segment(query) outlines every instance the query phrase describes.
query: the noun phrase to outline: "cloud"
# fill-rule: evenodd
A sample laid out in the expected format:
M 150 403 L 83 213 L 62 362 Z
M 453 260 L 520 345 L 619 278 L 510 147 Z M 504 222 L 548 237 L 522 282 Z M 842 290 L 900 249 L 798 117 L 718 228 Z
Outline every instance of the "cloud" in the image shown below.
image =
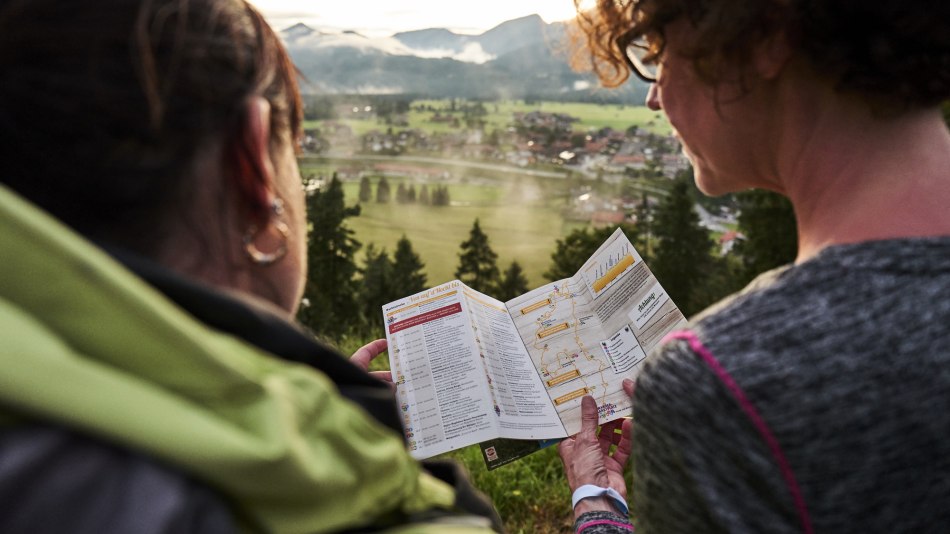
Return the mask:
M 360 94 L 401 94 L 405 93 L 405 89 L 400 86 L 391 86 L 369 85 L 370 84 L 358 86 L 355 91 Z
M 414 56 L 425 58 L 449 58 L 464 62 L 480 64 L 495 59 L 495 56 L 486 52 L 479 43 L 471 42 L 464 45 L 461 51 L 444 48 L 411 48 L 392 37 L 373 37 L 362 35 L 358 33 L 328 33 L 319 30 L 309 35 L 287 37 L 287 46 L 294 49 L 350 47 L 358 49 L 364 52 L 376 51 L 391 55 Z
M 496 58 L 495 56 L 485 52 L 480 43 L 466 43 L 462 51 L 456 51 L 449 49 L 436 48 L 430 49 L 411 49 L 411 53 L 419 57 L 426 58 L 449 58 L 464 62 L 481 64 Z
M 481 64 L 491 60 L 495 58 L 495 56 L 485 52 L 480 43 L 467 43 L 462 52 L 458 54 L 453 58 L 462 61 Z
M 354 48 L 364 51 L 376 50 L 390 55 L 416 55 L 414 51 L 392 37 L 368 37 L 355 33 L 315 33 L 310 35 L 292 40 L 289 46 L 296 48 L 324 48 L 347 47 Z

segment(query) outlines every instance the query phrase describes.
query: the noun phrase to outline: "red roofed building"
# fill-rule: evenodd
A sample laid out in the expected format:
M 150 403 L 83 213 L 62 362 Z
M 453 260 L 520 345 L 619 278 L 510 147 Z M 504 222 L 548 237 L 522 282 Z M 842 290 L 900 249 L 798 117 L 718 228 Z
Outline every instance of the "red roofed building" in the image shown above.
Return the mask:
M 611 226 L 618 225 L 626 221 L 626 215 L 621 211 L 596 211 L 591 216 L 591 224 L 596 227 Z

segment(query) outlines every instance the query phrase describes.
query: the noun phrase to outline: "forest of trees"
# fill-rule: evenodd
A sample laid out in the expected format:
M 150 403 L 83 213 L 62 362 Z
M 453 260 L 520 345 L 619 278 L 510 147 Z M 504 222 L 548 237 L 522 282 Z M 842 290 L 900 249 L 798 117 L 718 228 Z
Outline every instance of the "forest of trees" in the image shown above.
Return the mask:
M 797 240 L 791 204 L 778 194 L 754 190 L 735 196 L 742 211 L 737 224 L 744 238 L 731 255 L 719 255 L 709 231 L 702 226 L 694 207 L 692 175 L 688 170 L 676 178 L 668 195 L 652 209 L 646 201 L 636 212 L 638 223 L 620 226 L 685 315 L 689 317 L 732 292 L 740 289 L 759 273 L 794 260 Z M 345 219 L 360 215 L 360 206 L 345 207 L 342 185 L 335 175 L 325 186 L 307 194 L 309 224 L 308 279 L 299 319 L 322 338 L 333 343 L 349 337 L 364 339 L 381 336 L 383 329 L 381 305 L 428 288 L 424 262 L 413 249 L 409 236 L 402 236 L 393 251 L 356 241 Z M 522 268 L 516 260 L 501 269 L 489 238 L 475 219 L 467 239 L 460 243 L 455 276 L 471 287 L 505 301 L 531 290 Z M 577 229 L 556 242 L 545 277 L 549 282 L 572 276 L 617 227 Z M 417 192 L 400 184 L 395 194 L 396 202 L 422 202 L 443 195 L 447 204 L 448 188 L 438 186 L 431 193 L 425 185 Z M 393 195 L 384 176 L 377 181 L 375 197 L 369 179 L 361 180 L 359 194 L 360 202 L 389 202 Z

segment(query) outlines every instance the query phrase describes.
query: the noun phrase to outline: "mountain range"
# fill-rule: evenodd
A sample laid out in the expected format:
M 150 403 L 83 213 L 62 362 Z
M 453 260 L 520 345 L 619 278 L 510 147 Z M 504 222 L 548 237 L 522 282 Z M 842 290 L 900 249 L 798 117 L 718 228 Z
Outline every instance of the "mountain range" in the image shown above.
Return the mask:
M 387 37 L 371 38 L 352 31 L 326 32 L 299 23 L 280 32 L 292 58 L 306 80 L 302 87 L 303 92 L 321 94 L 410 94 L 418 97 L 441 98 L 496 99 L 502 98 L 642 103 L 647 86 L 632 80 L 620 88 L 608 91 L 601 87 L 590 72 L 578 72 L 570 67 L 565 23 L 545 23 L 538 14 L 507 21 L 479 35 L 458 34 L 442 27 L 397 33 Z

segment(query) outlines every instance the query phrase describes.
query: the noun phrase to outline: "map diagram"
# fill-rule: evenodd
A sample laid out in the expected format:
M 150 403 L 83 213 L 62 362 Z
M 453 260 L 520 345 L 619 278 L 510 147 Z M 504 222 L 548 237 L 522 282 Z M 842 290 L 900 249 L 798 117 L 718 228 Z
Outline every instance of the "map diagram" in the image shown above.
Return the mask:
M 575 435 L 581 428 L 581 398 L 590 395 L 597 404 L 600 424 L 631 415 L 631 400 L 622 387 L 624 379 L 637 377 L 652 348 L 670 331 L 689 324 L 621 230 L 617 229 L 571 278 L 555 281 L 503 303 L 454 280 L 383 306 L 390 360 L 409 448 L 414 457 L 425 458 L 479 442 L 490 469 L 541 448 L 541 441 Z M 529 442 L 528 448 L 508 445 L 517 441 Z
M 564 280 L 542 287 L 507 303 L 509 311 L 559 415 L 564 422 L 574 419 L 580 422 L 579 399 L 589 393 L 597 400 L 602 417 L 613 414 L 618 407 L 608 399 L 610 379 L 615 374 L 610 362 L 601 348 L 599 339 L 600 321 L 590 310 L 591 292 L 586 284 L 580 281 Z

